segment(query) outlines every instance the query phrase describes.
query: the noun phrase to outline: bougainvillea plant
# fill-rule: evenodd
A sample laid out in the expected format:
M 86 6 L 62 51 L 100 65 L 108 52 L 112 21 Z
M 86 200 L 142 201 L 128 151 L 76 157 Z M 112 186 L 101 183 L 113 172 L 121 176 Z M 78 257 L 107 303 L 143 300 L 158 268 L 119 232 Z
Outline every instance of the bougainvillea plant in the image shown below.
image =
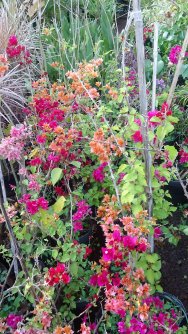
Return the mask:
M 170 195 L 162 188 L 170 179 L 173 173 L 173 165 L 178 153 L 173 146 L 164 145 L 164 138 L 172 131 L 177 120 L 165 102 L 159 109 L 148 111 L 149 145 L 152 155 L 152 181 L 154 204 L 153 217 L 149 220 L 147 210 L 146 182 L 142 127 L 145 121 L 139 113 L 126 102 L 128 97 L 123 82 L 121 87 L 101 83 L 100 70 L 102 59 L 95 59 L 87 63 L 80 63 L 77 70 L 68 72 L 63 83 L 49 84 L 47 74 L 32 84 L 32 96 L 27 107 L 23 109 L 26 123 L 11 127 L 8 135 L 0 143 L 0 155 L 17 167 L 19 180 L 15 179 L 15 204 L 6 208 L 7 215 L 1 216 L 1 222 L 10 224 L 17 252 L 16 257 L 21 266 L 15 276 L 11 287 L 2 287 L 2 306 L 0 327 L 2 332 L 10 332 L 16 334 L 63 333 L 104 333 L 109 326 L 109 321 L 114 324 L 113 333 L 147 333 L 151 334 L 176 333 L 187 333 L 178 325 L 182 314 L 177 310 L 166 310 L 162 302 L 152 295 L 156 290 L 160 291 L 160 260 L 157 254 L 149 254 L 150 250 L 149 236 L 160 237 L 161 230 L 156 221 L 161 222 L 175 210 L 165 197 Z M 13 37 L 8 48 L 9 56 L 17 56 L 17 52 L 25 58 L 30 57 L 23 48 L 18 52 L 17 38 Z M 3 256 L 14 265 L 15 257 L 5 251 Z M 85 308 L 77 315 L 78 304 L 85 301 Z M 82 243 L 83 237 L 89 233 L 89 241 Z M 92 233 L 101 238 L 97 243 Z M 145 273 L 142 267 L 145 259 Z M 9 276 L 10 271 L 5 273 Z

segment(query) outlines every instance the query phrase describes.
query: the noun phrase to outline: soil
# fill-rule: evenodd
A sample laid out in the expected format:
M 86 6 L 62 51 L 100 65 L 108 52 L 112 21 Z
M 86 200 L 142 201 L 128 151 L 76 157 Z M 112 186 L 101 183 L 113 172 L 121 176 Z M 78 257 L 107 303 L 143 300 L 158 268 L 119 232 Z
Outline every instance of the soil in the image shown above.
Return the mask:
M 161 256 L 162 264 L 162 268 L 161 272 L 162 274 L 161 285 L 164 291 L 170 293 L 179 298 L 184 305 L 188 313 L 188 236 L 182 235 L 177 247 L 169 243 L 168 240 L 163 242 L 162 244 L 157 246 L 154 250 Z M 181 213 L 177 211 L 170 220 L 173 225 L 177 226 L 180 221 Z

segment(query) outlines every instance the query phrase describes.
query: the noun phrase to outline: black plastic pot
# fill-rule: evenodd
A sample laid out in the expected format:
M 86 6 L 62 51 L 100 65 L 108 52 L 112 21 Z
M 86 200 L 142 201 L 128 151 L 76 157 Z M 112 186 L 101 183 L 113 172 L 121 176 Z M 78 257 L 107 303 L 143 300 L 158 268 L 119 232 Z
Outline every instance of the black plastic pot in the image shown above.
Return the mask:
M 79 237 L 78 241 L 81 245 L 82 244 L 88 245 L 90 241 L 91 236 L 92 238 L 93 233 L 93 229 L 91 228 L 87 230 L 83 235 Z
M 188 324 L 188 315 L 186 310 L 182 302 L 175 296 L 169 293 L 165 292 L 159 292 L 155 293 L 155 296 L 158 296 L 162 301 L 166 302 L 168 301 L 177 308 L 181 311 L 182 315 L 182 317 L 179 322 L 178 324 L 181 328 L 182 327 Z
M 168 185 L 164 187 L 166 191 L 167 190 L 168 190 L 171 196 L 170 202 L 171 200 L 172 204 L 176 205 L 180 204 L 184 204 L 188 203 L 188 200 L 185 195 L 182 187 L 179 181 L 177 180 L 175 181 L 170 181 Z

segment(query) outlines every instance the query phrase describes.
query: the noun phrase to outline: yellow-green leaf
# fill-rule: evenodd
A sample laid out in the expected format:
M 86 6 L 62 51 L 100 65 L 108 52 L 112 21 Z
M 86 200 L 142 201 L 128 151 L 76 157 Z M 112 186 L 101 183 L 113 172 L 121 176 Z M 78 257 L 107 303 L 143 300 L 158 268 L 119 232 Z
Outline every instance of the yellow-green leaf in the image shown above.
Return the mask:
M 62 196 L 58 198 L 56 202 L 53 206 L 53 208 L 54 212 L 58 214 L 59 213 L 61 212 L 64 207 L 64 204 L 66 200 L 64 196 Z
M 61 168 L 54 168 L 51 173 L 51 179 L 53 186 L 61 179 L 63 175 L 62 170 Z

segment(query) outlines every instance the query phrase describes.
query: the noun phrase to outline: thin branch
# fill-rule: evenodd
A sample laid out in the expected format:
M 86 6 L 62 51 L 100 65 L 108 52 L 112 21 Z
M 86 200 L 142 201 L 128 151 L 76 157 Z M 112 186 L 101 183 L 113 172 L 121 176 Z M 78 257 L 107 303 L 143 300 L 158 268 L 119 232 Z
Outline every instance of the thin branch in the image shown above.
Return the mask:
M 188 28 L 187 30 L 183 44 L 180 54 L 177 66 L 176 65 L 176 70 L 174 76 L 170 89 L 167 101 L 169 107 L 171 105 L 175 89 L 176 88 L 178 79 L 181 72 L 181 68 L 183 64 L 186 51 L 186 50 L 188 46 Z

